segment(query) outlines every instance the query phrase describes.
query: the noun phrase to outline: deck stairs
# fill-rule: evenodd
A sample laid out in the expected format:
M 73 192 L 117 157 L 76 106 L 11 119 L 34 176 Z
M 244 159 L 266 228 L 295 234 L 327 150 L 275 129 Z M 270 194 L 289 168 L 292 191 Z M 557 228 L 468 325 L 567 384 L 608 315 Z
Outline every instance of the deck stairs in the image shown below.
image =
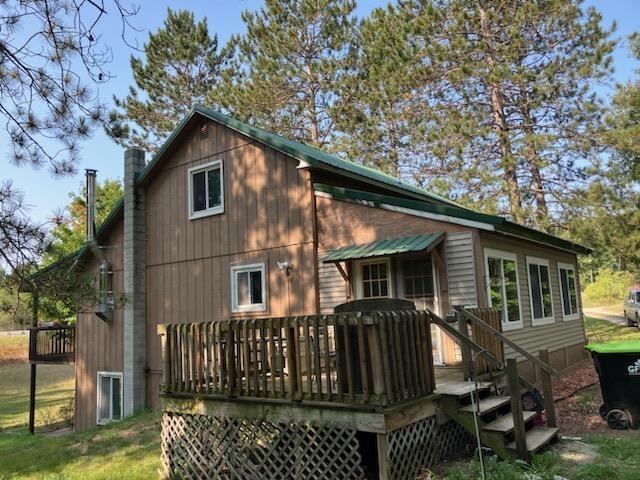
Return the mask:
M 483 446 L 489 448 L 502 459 L 511 460 L 518 458 L 516 444 L 514 438 L 514 422 L 512 414 L 510 397 L 500 394 L 493 383 L 481 382 L 447 381 L 437 385 L 436 391 L 441 397 L 441 407 L 445 414 L 464 428 L 475 437 L 474 406 L 477 413 L 478 425 Z M 522 414 L 526 432 L 525 437 L 529 456 L 557 440 L 559 428 L 535 426 L 533 421 L 537 412 L 524 410 Z M 475 399 L 472 403 L 472 393 Z

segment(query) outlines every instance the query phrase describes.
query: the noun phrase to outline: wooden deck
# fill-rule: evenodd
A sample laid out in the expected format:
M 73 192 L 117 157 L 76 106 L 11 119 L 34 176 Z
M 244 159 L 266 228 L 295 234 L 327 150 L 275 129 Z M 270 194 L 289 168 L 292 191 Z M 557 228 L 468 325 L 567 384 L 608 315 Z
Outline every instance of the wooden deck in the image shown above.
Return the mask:
M 33 364 L 60 364 L 73 363 L 75 359 L 75 326 L 60 325 L 62 326 L 40 327 L 35 327 L 30 329 L 29 349 L 29 361 Z
M 428 311 L 407 311 L 360 313 L 223 321 L 203 323 L 162 325 L 158 330 L 162 337 L 164 370 L 163 391 L 167 394 L 209 395 L 218 397 L 266 399 L 285 402 L 315 401 L 349 405 L 385 406 L 431 395 L 435 386 Z

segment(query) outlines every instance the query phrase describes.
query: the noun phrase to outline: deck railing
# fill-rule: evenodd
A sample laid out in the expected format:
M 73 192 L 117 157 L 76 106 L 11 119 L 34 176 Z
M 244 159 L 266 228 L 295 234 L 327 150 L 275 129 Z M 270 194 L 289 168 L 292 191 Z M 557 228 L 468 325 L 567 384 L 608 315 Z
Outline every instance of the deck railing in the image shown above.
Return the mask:
M 428 312 L 418 311 L 399 311 L 255 319 L 229 320 L 200 323 L 159 325 L 158 332 L 162 337 L 164 372 L 163 389 L 166 394 L 208 395 L 214 397 L 245 397 L 278 401 L 383 406 L 428 395 L 434 391 L 434 375 Z
M 30 337 L 29 360 L 33 363 L 70 363 L 74 362 L 75 354 L 75 326 L 63 326 L 39 327 L 30 329 Z

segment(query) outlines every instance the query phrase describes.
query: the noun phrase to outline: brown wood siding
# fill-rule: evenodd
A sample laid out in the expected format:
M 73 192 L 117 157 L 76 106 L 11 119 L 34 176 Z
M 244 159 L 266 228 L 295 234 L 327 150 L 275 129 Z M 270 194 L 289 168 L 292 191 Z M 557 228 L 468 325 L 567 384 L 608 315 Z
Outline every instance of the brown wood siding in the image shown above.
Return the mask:
M 354 203 L 346 202 L 317 195 L 317 205 L 319 252 L 325 252 L 346 245 L 367 243 L 375 240 L 421 234 L 429 232 L 440 231 L 447 233 L 470 231 L 470 227 L 429 219 Z
M 171 150 L 160 169 L 146 188 L 147 258 L 147 329 L 149 378 L 147 384 L 147 398 L 150 407 L 157 408 L 161 365 L 160 344 L 155 327 L 160 323 L 210 321 L 219 318 L 254 316 L 280 316 L 318 313 L 315 283 L 316 268 L 313 239 L 312 190 L 308 171 L 297 169 L 297 161 L 221 125 L 210 122 L 208 139 L 201 142 L 196 124 Z M 79 314 L 76 371 L 77 429 L 83 429 L 96 424 L 96 371 L 122 371 L 122 309 L 116 311 L 113 325 L 107 325 L 92 314 Z M 192 220 L 188 219 L 187 178 L 189 168 L 218 159 L 223 161 L 225 210 L 223 214 Z M 267 312 L 244 314 L 231 314 L 230 265 L 257 262 L 264 262 L 267 270 Z M 122 290 L 122 225 L 120 221 L 104 243 L 118 246 L 117 250 L 108 250 L 108 256 L 114 255 L 113 264 L 117 266 L 114 280 L 116 288 Z M 291 276 L 287 277 L 277 269 L 277 261 L 292 262 Z
M 161 323 L 191 322 L 248 316 L 279 316 L 317 313 L 315 279 L 315 257 L 313 239 L 312 191 L 308 171 L 297 168 L 297 161 L 214 122 L 209 122 L 209 139 L 200 141 L 198 128 L 194 128 L 173 150 L 147 188 L 147 251 L 148 364 L 151 372 L 148 384 L 148 396 L 151 407 L 157 407 L 161 365 L 160 342 L 155 327 Z M 219 159 L 223 162 L 225 209 L 223 214 L 188 220 L 187 169 Z M 264 262 L 267 270 L 267 311 L 244 315 L 231 313 L 231 265 Z M 277 267 L 277 262 L 289 260 L 293 266 L 290 277 L 286 277 Z
M 123 372 L 122 351 L 123 313 L 122 309 L 116 309 L 112 322 L 105 322 L 92 313 L 81 313 L 77 315 L 75 372 L 76 384 L 76 396 L 75 429 L 84 430 L 96 424 L 96 402 L 97 398 L 96 383 L 97 371 Z M 113 278 L 113 287 L 117 297 L 123 290 L 123 237 L 122 224 L 120 221 L 101 243 L 104 254 L 114 273 Z M 97 261 L 92 259 L 84 270 L 88 272 L 97 272 Z
M 562 314 L 562 307 L 557 262 L 575 265 L 578 274 L 577 258 L 575 254 L 537 244 L 523 240 L 485 232 L 481 232 L 480 239 L 483 251 L 481 257 L 476 259 L 477 267 L 482 272 L 482 281 L 479 291 L 480 296 L 487 302 L 484 248 L 489 248 L 514 253 L 517 257 L 518 280 L 520 291 L 520 305 L 523 328 L 505 331 L 506 335 L 529 351 L 537 354 L 538 350 L 544 348 L 552 352 L 567 347 L 585 343 L 584 323 L 580 320 L 563 321 Z M 552 293 L 554 317 L 554 322 L 546 325 L 532 326 L 529 286 L 526 262 L 526 256 L 548 259 Z M 508 348 L 505 352 L 507 356 L 514 355 Z M 580 300 L 580 310 L 582 313 L 582 304 Z

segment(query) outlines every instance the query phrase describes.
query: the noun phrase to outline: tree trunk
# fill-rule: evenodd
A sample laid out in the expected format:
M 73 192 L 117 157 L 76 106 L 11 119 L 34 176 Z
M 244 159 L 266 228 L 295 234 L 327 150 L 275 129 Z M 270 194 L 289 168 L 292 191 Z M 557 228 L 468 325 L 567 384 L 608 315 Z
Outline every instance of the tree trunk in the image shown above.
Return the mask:
M 501 160 L 501 164 L 504 171 L 503 176 L 506 185 L 505 189 L 509 200 L 509 210 L 511 215 L 515 221 L 520 223 L 524 220 L 523 216 L 521 195 L 519 185 L 515 159 L 513 154 L 509 136 L 509 127 L 505 113 L 504 104 L 504 97 L 502 93 L 502 88 L 498 82 L 493 81 L 489 83 L 491 90 L 491 103 L 494 122 L 494 128 L 497 132 L 500 148 Z M 492 46 L 493 35 L 487 21 L 486 12 L 481 1 L 478 5 L 480 18 L 481 34 L 489 50 L 487 61 L 492 70 L 496 64 Z
M 529 165 L 529 169 L 532 176 L 532 186 L 537 209 L 536 216 L 537 226 L 542 229 L 546 230 L 548 221 L 548 208 L 544 190 L 542 176 L 540 170 L 537 164 L 530 161 Z
M 521 84 L 520 89 L 522 101 L 521 108 L 524 135 L 525 155 L 531 177 L 532 188 L 536 205 L 536 226 L 542 230 L 546 230 L 548 226 L 548 207 L 544 187 L 544 183 L 540 167 L 541 160 L 533 139 L 535 134 L 533 117 L 528 106 L 530 100 L 525 86 Z
M 310 64 L 306 62 L 305 69 L 309 83 L 309 89 L 308 91 L 309 101 L 310 139 L 312 145 L 318 148 L 322 147 L 319 137 L 319 124 L 316 103 L 316 87 L 313 82 L 314 78 L 312 69 Z

